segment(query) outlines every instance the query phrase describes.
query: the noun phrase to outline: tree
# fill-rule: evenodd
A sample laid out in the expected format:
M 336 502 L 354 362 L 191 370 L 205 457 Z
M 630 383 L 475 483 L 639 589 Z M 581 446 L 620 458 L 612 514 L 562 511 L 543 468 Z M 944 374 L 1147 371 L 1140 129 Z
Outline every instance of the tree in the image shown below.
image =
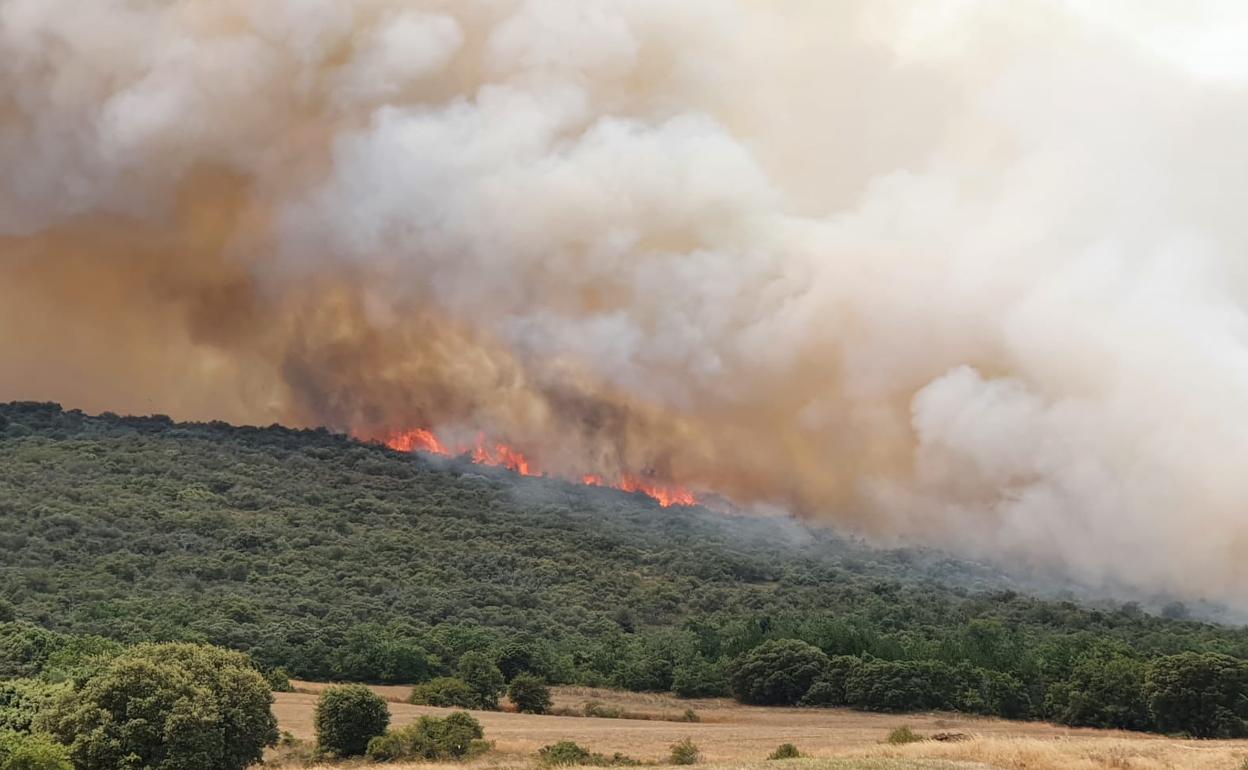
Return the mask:
M 526 674 L 520 674 L 513 679 L 508 689 L 508 697 L 520 712 L 524 713 L 543 714 L 548 712 L 552 702 L 550 691 L 542 681 L 536 677 Z
M 464 680 L 454 677 L 438 677 L 426 683 L 413 686 L 409 700 L 411 704 L 450 708 L 479 708 L 479 699 L 477 694 Z
M 322 750 L 341 758 L 364 755 L 372 738 L 385 734 L 390 717 L 385 701 L 370 689 L 361 685 L 344 685 L 327 688 L 322 694 L 317 705 L 314 718 L 318 745 Z
M 459 678 L 465 682 L 475 695 L 476 703 L 475 708 L 494 710 L 498 708 L 498 699 L 507 687 L 502 672 L 489 655 L 479 651 L 472 651 L 464 654 L 460 659 L 458 669 Z
M 732 691 L 741 702 L 764 705 L 795 705 L 825 672 L 829 661 L 827 655 L 813 645 L 793 639 L 767 641 L 738 658 L 734 663 L 731 677 Z
M 10 731 L 20 733 L 30 732 L 33 724 L 39 714 L 53 704 L 61 692 L 69 688 L 69 684 L 51 684 L 45 681 L 36 679 L 14 679 L 0 682 L 0 732 Z
M 212 647 L 189 644 L 148 644 L 130 648 L 85 682 L 79 691 L 65 694 L 39 722 L 66 746 L 77 770 L 115 770 L 120 767 L 141 767 L 153 770 L 242 770 L 261 760 L 264 747 L 277 743 L 276 721 L 271 711 L 272 696 L 264 679 L 245 655 Z
M 1153 724 L 1144 692 L 1146 665 L 1137 659 L 1105 653 L 1087 656 L 1076 663 L 1068 680 L 1051 686 L 1046 698 L 1045 711 L 1052 718 L 1068 725 L 1135 730 L 1146 730 Z
M 948 708 L 954 706 L 953 698 L 958 689 L 957 675 L 947 664 L 935 661 L 899 661 L 869 660 L 854 668 L 846 675 L 845 684 L 846 704 L 860 708 L 883 711 L 907 711 L 938 708 Z
M 838 706 L 846 704 L 846 679 L 852 671 L 863 663 L 858 657 L 846 655 L 838 655 L 830 658 L 824 673 L 808 690 L 800 702 L 803 706 Z
M 73 770 L 66 747 L 53 741 L 45 735 L 34 735 L 11 732 L 0 732 L 0 770 Z
M 1248 736 L 1248 662 L 1222 654 L 1187 652 L 1155 659 L 1150 665 L 1145 676 L 1144 691 L 1151 712 L 1159 729 L 1165 732 L 1183 732 L 1199 738 L 1231 738 Z
M 505 643 L 498 650 L 495 657 L 495 662 L 507 682 L 524 673 L 534 673 L 538 669 L 537 658 L 537 653 L 532 644 L 526 642 L 513 640 Z
M 683 698 L 717 697 L 729 694 L 731 690 L 727 675 L 722 665 L 708 661 L 699 654 L 674 668 L 672 679 L 672 688 L 676 695 Z

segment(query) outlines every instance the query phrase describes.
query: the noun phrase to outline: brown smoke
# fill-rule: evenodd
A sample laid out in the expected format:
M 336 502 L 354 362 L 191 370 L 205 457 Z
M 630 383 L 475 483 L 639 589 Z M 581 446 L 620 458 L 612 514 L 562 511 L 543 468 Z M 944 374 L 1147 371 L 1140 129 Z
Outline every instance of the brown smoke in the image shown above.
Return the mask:
M 508 441 L 557 474 L 641 472 L 752 504 L 837 519 L 861 529 L 1063 567 L 1080 576 L 1231 599 L 1245 579 L 1248 419 L 1248 232 L 1239 209 L 1248 173 L 1242 84 L 1208 80 L 1055 3 L 996 4 L 715 0 L 199 0 L 6 0 L 0 17 L 0 398 L 56 399 L 75 407 L 260 423 L 322 424 L 368 436 L 415 426 Z

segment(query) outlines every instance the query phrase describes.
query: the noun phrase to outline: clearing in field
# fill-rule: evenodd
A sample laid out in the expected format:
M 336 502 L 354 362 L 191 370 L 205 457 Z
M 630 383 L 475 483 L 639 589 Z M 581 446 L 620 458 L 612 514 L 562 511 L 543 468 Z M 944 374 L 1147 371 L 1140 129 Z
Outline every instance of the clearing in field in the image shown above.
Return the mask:
M 538 748 L 566 739 L 603 754 L 621 753 L 646 762 L 665 762 L 671 744 L 688 736 L 700 747 L 704 764 L 730 770 L 1248 770 L 1248 741 L 1191 741 L 1117 731 L 1067 728 L 1038 722 L 1015 722 L 947 713 L 881 714 L 842 710 L 743 706 L 727 699 L 684 700 L 662 695 L 638 694 L 579 687 L 553 687 L 555 710 L 579 712 L 587 701 L 595 701 L 645 718 L 627 719 L 574 716 L 542 716 L 504 712 L 473 712 L 498 751 L 476 762 L 453 767 L 469 770 L 507 770 L 532 766 Z M 295 693 L 278 694 L 274 709 L 282 729 L 303 740 L 314 740 L 312 717 L 320 684 L 299 682 Z M 424 714 L 447 714 L 450 710 L 406 704 L 408 687 L 375 687 L 389 702 L 394 727 L 405 725 Z M 955 740 L 926 740 L 905 745 L 886 744 L 889 732 L 902 725 L 925 737 L 940 736 Z M 796 760 L 766 761 L 766 757 L 781 743 L 794 743 L 805 756 Z M 677 722 L 688 708 L 695 712 L 698 722 Z

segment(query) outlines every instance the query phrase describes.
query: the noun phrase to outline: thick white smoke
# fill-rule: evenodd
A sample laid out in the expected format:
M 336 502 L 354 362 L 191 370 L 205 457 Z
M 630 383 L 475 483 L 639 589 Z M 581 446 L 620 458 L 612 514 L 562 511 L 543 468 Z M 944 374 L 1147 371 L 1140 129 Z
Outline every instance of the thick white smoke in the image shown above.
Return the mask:
M 1064 568 L 1079 576 L 1235 601 L 1248 576 L 1248 261 L 1248 100 L 1243 79 L 1211 76 L 1136 28 L 1073 3 L 666 0 L 0 0 L 0 353 L 17 365 L 0 374 L 0 397 L 59 398 L 89 408 L 328 423 L 345 428 L 468 426 L 507 436 L 563 472 L 649 465 L 677 481 L 939 544 Z

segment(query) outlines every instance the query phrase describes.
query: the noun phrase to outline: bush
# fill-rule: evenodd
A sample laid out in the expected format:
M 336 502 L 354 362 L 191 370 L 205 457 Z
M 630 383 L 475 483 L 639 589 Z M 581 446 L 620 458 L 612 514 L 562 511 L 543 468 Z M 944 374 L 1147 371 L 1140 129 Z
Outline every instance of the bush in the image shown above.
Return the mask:
M 561 741 L 555 744 L 545 746 L 538 750 L 538 758 L 540 763 L 547 766 L 577 765 L 579 766 L 595 764 L 591 760 L 593 755 L 590 751 L 571 741 Z
M 544 714 L 548 712 L 552 703 L 550 691 L 541 680 L 531 675 L 523 674 L 515 676 L 508 689 L 508 698 L 521 713 Z
M 597 718 L 626 718 L 626 712 L 621 707 L 605 705 L 595 700 L 591 700 L 584 703 L 582 707 L 583 716 Z
M 731 680 L 733 692 L 741 702 L 763 705 L 792 705 L 797 703 L 826 671 L 829 661 L 827 655 L 817 648 L 800 640 L 787 639 L 767 641 L 738 658 L 734 665 Z
M 387 706 L 384 700 L 370 689 L 361 685 L 346 685 L 327 688 L 321 695 L 316 708 L 314 719 L 318 745 L 322 751 L 338 757 L 350 757 L 364 755 L 372 738 L 385 734 L 390 718 Z
M 498 709 L 498 700 L 507 687 L 502 673 L 491 657 L 482 652 L 474 651 L 464 654 L 460 659 L 458 669 L 459 678 L 466 683 L 474 694 L 477 708 L 493 710 Z
M 68 747 L 70 757 L 77 770 L 115 770 L 120 767 L 141 767 L 156 770 L 242 770 L 261 760 L 264 748 L 275 744 L 278 736 L 268 684 L 244 654 L 193 644 L 147 644 L 132 648 L 116 658 L 72 694 L 61 697 L 37 722 Z
M 889 734 L 887 738 L 887 743 L 895 745 L 907 744 L 917 742 L 924 740 L 922 736 L 916 733 L 907 726 L 902 726 L 894 729 Z
M 376 761 L 413 760 L 435 761 L 460 760 L 479 755 L 489 749 L 489 744 L 482 740 L 484 735 L 480 723 L 466 712 L 455 712 L 444 718 L 424 716 L 407 727 L 390 731 L 369 741 L 366 752 L 369 759 Z
M 465 708 L 470 709 L 479 707 L 478 696 L 468 684 L 459 678 L 449 677 L 439 677 L 426 683 L 414 686 L 408 701 L 413 704 L 448 708 Z
M 265 678 L 272 692 L 290 693 L 294 691 L 289 674 L 285 668 L 278 667 L 265 672 Z
M 538 760 L 540 765 L 549 767 L 570 765 L 583 766 L 635 766 L 641 763 L 622 754 L 617 753 L 609 757 L 599 753 L 594 753 L 571 741 L 562 741 L 542 748 L 538 751 Z
M 797 747 L 791 743 L 785 743 L 778 746 L 768 757 L 769 760 L 780 760 L 798 758 L 802 756 Z
M 0 732 L 0 770 L 74 770 L 66 747 L 53 741 L 48 736 L 23 734 L 12 732 Z
M 1182 732 L 1198 738 L 1236 738 L 1248 735 L 1248 696 L 1248 662 L 1222 654 L 1189 652 L 1155 659 L 1150 665 L 1145 677 L 1144 692 L 1157 725 L 1163 732 Z
M 676 765 L 689 765 L 697 763 L 701 757 L 700 751 L 690 738 L 685 738 L 671 746 L 670 759 L 671 764 Z

